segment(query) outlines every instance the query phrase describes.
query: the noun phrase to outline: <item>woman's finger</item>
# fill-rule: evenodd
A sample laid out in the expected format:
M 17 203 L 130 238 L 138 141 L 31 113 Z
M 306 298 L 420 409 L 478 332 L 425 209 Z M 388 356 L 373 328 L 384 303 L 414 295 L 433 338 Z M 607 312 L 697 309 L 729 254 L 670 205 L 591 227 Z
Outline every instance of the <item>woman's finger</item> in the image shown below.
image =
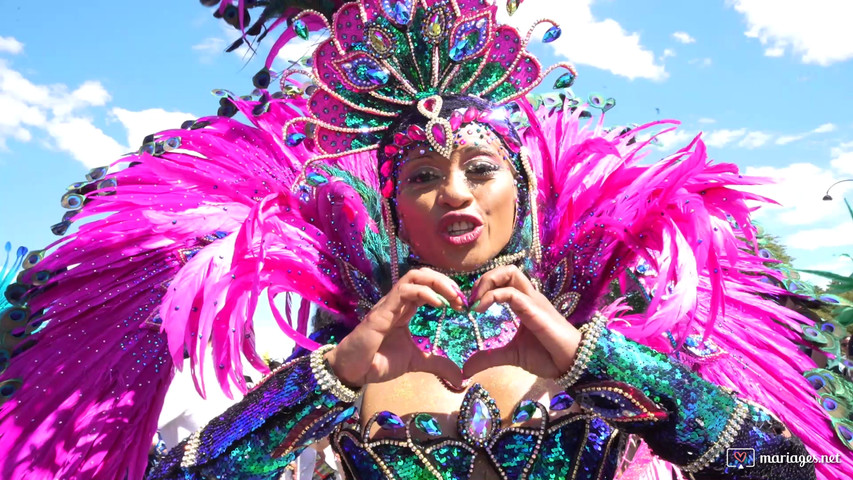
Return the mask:
M 529 279 L 516 265 L 503 265 L 495 268 L 487 272 L 474 283 L 470 297 L 470 302 L 475 302 L 484 293 L 496 288 L 505 287 L 512 287 L 527 295 L 533 295 L 536 291 Z
M 467 300 L 455 282 L 447 276 L 434 270 L 425 267 L 411 270 L 399 280 L 400 282 L 411 283 L 427 286 L 447 300 L 452 308 L 461 311 L 468 307 Z
M 471 378 L 478 373 L 493 367 L 507 365 L 518 365 L 520 362 L 518 348 L 514 348 L 508 346 L 502 348 L 478 351 L 465 362 L 462 373 L 465 378 Z
M 547 310 L 540 307 L 534 300 L 511 287 L 504 287 L 489 291 L 483 297 L 481 304 L 475 309 L 481 313 L 493 303 L 507 303 L 526 330 L 532 334 L 550 355 L 554 363 L 557 367 L 566 369 L 573 363 L 581 335 L 576 329 L 549 305 Z
M 462 371 L 452 361 L 447 358 L 435 355 L 429 355 L 418 350 L 413 355 L 410 370 L 415 371 L 420 371 L 434 374 L 441 378 L 446 380 L 456 387 L 461 387 L 464 379 Z
M 502 303 L 507 304 L 522 322 L 532 329 L 543 328 L 544 326 L 542 313 L 531 298 L 513 287 L 501 287 L 486 291 L 476 303 L 475 301 L 476 306 L 471 310 L 481 313 L 485 312 L 489 307 L 495 303 Z

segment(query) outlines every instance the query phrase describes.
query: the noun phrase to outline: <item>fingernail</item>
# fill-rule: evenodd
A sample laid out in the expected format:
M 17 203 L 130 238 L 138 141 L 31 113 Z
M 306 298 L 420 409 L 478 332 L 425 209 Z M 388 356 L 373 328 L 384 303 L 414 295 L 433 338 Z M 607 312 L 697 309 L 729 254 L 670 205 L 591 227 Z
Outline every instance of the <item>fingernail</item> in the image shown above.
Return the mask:
M 476 310 L 477 308 L 480 304 L 480 300 L 476 300 L 469 308 L 469 310 Z
M 442 303 L 445 307 L 450 307 L 450 304 L 448 300 L 441 295 L 440 294 L 436 294 L 437 297 Z
M 465 307 L 465 308 L 469 308 L 469 305 L 467 300 L 462 292 L 457 292 L 457 295 Z
M 464 294 L 460 288 L 455 284 L 452 285 L 452 286 L 457 295 L 467 307 L 467 300 Z

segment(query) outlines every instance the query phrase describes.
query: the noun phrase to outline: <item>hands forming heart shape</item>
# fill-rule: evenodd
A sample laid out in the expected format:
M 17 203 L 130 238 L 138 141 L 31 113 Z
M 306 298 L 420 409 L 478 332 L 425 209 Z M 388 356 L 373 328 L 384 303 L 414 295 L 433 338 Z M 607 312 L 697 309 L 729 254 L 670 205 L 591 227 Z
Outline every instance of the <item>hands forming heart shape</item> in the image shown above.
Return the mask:
M 468 299 L 451 278 L 428 268 L 409 270 L 374 306 L 357 327 L 325 356 L 335 373 L 345 384 L 355 386 L 388 381 L 410 372 L 419 371 L 433 373 L 456 386 L 479 372 L 495 366 L 514 365 L 542 378 L 557 378 L 568 370 L 573 363 L 581 335 L 532 284 L 519 268 L 511 264 L 495 268 L 485 273 L 470 286 Z
M 578 332 L 531 283 L 518 267 L 510 265 L 495 268 L 482 276 L 472 285 L 470 299 L 464 299 L 464 293 L 459 292 L 464 303 L 472 302 L 468 309 L 456 310 L 447 305 L 439 308 L 428 305 L 420 307 L 409 322 L 409 331 L 418 349 L 427 354 L 448 358 L 469 378 L 478 372 L 497 365 L 517 365 L 537 375 L 554 378 L 565 372 L 571 366 L 580 337 Z

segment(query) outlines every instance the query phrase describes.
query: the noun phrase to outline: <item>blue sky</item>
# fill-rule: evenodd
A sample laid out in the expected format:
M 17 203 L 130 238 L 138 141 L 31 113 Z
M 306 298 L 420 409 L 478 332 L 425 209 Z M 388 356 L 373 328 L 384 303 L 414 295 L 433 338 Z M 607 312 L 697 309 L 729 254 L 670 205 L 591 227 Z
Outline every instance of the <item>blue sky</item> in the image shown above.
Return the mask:
M 800 267 L 830 269 L 846 275 L 853 271 L 853 263 L 838 254 L 853 251 L 853 225 L 840 198 L 853 198 L 853 181 L 833 188 L 834 203 L 820 201 L 827 187 L 835 180 L 853 177 L 853 96 L 853 34 L 845 22 L 853 17 L 853 3 L 848 0 L 809 2 L 750 0 L 665 1 L 605 0 L 526 0 L 511 20 L 524 30 L 535 20 L 548 15 L 563 26 L 563 36 L 553 44 L 532 47 L 545 64 L 566 59 L 575 63 L 580 73 L 574 92 L 581 97 L 595 92 L 617 99 L 617 106 L 606 115 L 608 124 L 640 123 L 663 118 L 681 119 L 682 130 L 665 138 L 660 156 L 702 131 L 713 159 L 737 164 L 747 173 L 776 177 L 780 184 L 759 190 L 784 204 L 756 214 L 768 230 L 782 238 Z M 218 103 L 209 90 L 223 87 L 242 95 L 251 92 L 251 77 L 260 67 L 259 58 L 249 61 L 223 51 L 237 33 L 211 16 L 212 11 L 191 0 L 44 2 L 6 0 L 0 22 L 0 239 L 37 249 L 55 239 L 48 228 L 64 214 L 58 202 L 67 185 L 82 179 L 88 168 L 108 163 L 118 155 L 137 148 L 146 134 L 180 125 L 181 121 L 214 113 Z M 284 53 L 294 59 L 301 50 L 298 45 Z

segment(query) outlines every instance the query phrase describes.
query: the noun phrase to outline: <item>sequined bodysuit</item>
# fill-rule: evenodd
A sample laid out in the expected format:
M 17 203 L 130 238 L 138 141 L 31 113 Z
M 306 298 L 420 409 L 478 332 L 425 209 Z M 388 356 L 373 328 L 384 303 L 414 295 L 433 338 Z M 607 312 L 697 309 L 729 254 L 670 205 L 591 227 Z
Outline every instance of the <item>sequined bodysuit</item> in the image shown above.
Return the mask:
M 149 479 L 276 479 L 305 446 L 318 439 L 330 437 L 343 466 L 345 477 L 371 480 L 420 478 L 471 479 L 475 456 L 484 453 L 495 470 L 505 479 L 613 479 L 629 433 L 638 434 L 658 456 L 676 465 L 696 479 L 742 479 L 785 478 L 791 480 L 816 478 L 813 465 L 763 464 L 757 461 L 759 454 L 806 454 L 805 447 L 762 407 L 746 403 L 730 393 L 703 380 L 658 352 L 629 340 L 616 332 L 604 332 L 580 381 L 567 392 L 552 397 L 549 407 L 530 401 L 521 401 L 512 416 L 513 425 L 503 425 L 493 399 L 480 385 L 471 386 L 459 411 L 458 438 L 448 438 L 428 413 L 401 418 L 391 412 L 378 412 L 361 430 L 355 406 L 340 401 L 317 385 L 306 358 L 296 358 L 276 371 L 241 402 L 173 450 Z M 366 434 L 373 423 L 402 434 L 400 439 L 371 440 Z M 739 459 L 726 458 L 727 447 L 753 448 L 752 456 Z M 553 413 L 567 409 L 574 402 L 584 410 L 552 420 Z

